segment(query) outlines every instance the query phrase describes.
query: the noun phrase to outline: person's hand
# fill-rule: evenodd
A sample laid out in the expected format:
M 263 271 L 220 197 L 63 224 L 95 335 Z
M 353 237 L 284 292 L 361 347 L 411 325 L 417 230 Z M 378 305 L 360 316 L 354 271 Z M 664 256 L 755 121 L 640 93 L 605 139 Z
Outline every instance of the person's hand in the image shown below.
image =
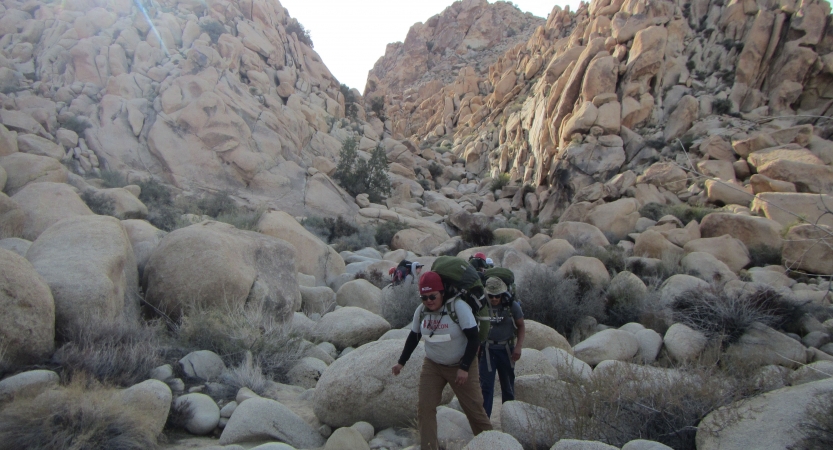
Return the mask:
M 460 385 L 464 385 L 466 382 L 468 378 L 468 372 L 465 371 L 461 369 L 458 369 L 457 374 L 456 380 L 456 384 Z
M 511 356 L 512 361 L 516 361 L 515 362 L 519 360 L 521 356 L 521 348 L 518 346 L 516 346 L 513 351 L 513 352 Z
M 404 366 L 400 364 L 396 364 L 392 369 L 392 373 L 396 376 L 399 375 L 403 367 Z

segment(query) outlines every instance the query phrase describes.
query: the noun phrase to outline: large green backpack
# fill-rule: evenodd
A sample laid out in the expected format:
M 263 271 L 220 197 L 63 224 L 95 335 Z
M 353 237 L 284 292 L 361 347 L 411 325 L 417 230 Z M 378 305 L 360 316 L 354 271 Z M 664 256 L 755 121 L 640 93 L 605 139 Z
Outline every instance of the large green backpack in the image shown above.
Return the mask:
M 509 301 L 519 301 L 516 296 L 515 279 L 514 273 L 510 269 L 498 267 L 485 270 L 484 274 L 487 279 L 490 277 L 496 277 L 502 280 L 507 286 L 510 297 Z
M 448 256 L 439 256 L 431 266 L 431 271 L 436 272 L 442 279 L 445 291 L 446 303 L 449 315 L 454 322 L 460 324 L 453 303 L 454 298 L 459 298 L 465 301 L 471 308 L 478 325 L 478 333 L 480 342 L 485 342 L 488 338 L 491 325 L 488 304 L 484 298 L 484 288 L 478 273 L 468 262 L 461 258 Z

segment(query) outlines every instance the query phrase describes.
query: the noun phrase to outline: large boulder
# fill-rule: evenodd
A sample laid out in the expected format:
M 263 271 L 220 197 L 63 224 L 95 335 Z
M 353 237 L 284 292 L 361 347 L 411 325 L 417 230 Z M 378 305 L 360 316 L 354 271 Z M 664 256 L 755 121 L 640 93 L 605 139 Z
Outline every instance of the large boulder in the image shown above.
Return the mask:
M 822 398 L 833 391 L 833 378 L 795 386 L 782 388 L 723 407 L 707 415 L 698 426 L 696 437 L 697 450 L 744 450 L 754 448 L 790 448 L 799 444 L 804 435 L 801 424 L 805 424 L 807 408 L 815 399 Z M 727 415 L 735 420 L 726 421 Z
M 0 380 L 0 402 L 4 403 L 12 399 L 20 393 L 25 393 L 29 395 L 36 395 L 40 393 L 54 388 L 58 386 L 60 381 L 60 377 L 56 372 L 49 370 L 31 370 L 16 374 Z
M 256 304 L 278 320 L 287 320 L 301 305 L 301 298 L 296 277 L 295 249 L 285 241 L 255 232 L 239 230 L 232 225 L 211 221 L 201 223 L 177 230 L 164 237 L 146 264 L 142 281 L 146 301 L 175 319 L 192 307 L 215 308 L 232 308 Z
M 238 405 L 229 419 L 219 439 L 221 446 L 254 441 L 273 440 L 285 442 L 296 448 L 319 448 L 325 444 L 325 439 L 305 421 L 286 406 L 277 401 L 264 398 L 257 397 L 247 399 Z
M 561 379 L 588 380 L 592 374 L 592 368 L 586 363 L 577 358 L 570 353 L 560 348 L 550 347 L 542 350 L 541 354 L 556 370 Z
M 575 346 L 574 351 L 575 357 L 583 361 L 592 366 L 594 366 L 605 360 L 614 360 L 627 361 L 634 357 L 639 349 L 639 345 L 634 335 L 625 331 L 614 329 L 607 329 L 593 335 Z
M 727 356 L 747 364 L 767 365 L 772 364 L 795 368 L 807 362 L 807 356 L 805 348 L 801 342 L 793 339 L 761 323 L 755 322 L 750 327 L 740 338 L 737 342 L 732 344 L 727 350 Z
M 525 339 L 522 347 L 538 350 L 544 350 L 545 348 L 552 347 L 558 348 L 572 354 L 572 348 L 566 338 L 561 335 L 554 329 L 548 326 L 529 319 L 524 319 L 525 331 Z
M 686 255 L 681 262 L 681 266 L 688 274 L 696 276 L 709 283 L 713 283 L 719 286 L 723 286 L 726 282 L 738 279 L 737 275 L 724 263 L 711 254 L 703 252 L 693 252 Z
M 47 229 L 32 244 L 27 252 L 27 258 L 49 286 L 54 297 L 56 331 L 77 330 L 81 327 L 95 326 L 99 323 L 109 323 L 138 320 L 139 307 L 138 276 L 136 262 L 128 236 L 120 222 L 111 216 L 74 216 L 58 222 Z
M 537 250 L 536 255 L 538 261 L 551 267 L 556 268 L 562 264 L 568 259 L 575 254 L 576 250 L 566 239 L 552 239 L 541 245 Z
M 343 284 L 338 290 L 336 294 L 336 303 L 340 306 L 353 306 L 365 309 L 375 314 L 381 314 L 381 290 L 365 279 L 357 279 Z
M 664 306 L 672 306 L 677 299 L 687 293 L 694 291 L 700 292 L 711 289 L 711 285 L 707 282 L 699 278 L 690 275 L 682 274 L 678 274 L 670 277 L 660 286 L 661 304 Z
M 323 450 L 370 450 L 367 440 L 362 435 L 359 431 L 351 427 L 343 427 L 334 431 L 332 435 L 328 438 L 325 446 Z
M 340 308 L 323 316 L 314 326 L 313 333 L 322 340 L 331 343 L 339 348 L 356 347 L 377 339 L 390 330 L 391 326 L 385 319 L 365 309 L 349 306 Z
M 804 224 L 792 227 L 787 234 L 782 255 L 784 266 L 794 270 L 802 270 L 812 273 L 823 275 L 833 275 L 833 227 L 818 225 Z
M 662 233 L 654 230 L 648 230 L 638 235 L 633 248 L 633 256 L 658 259 L 677 259 L 682 257 L 684 253 L 683 249 L 669 241 Z
M 22 237 L 28 240 L 33 241 L 50 226 L 62 219 L 80 216 L 89 216 L 94 214 L 76 192 L 74 188 L 68 184 L 47 182 L 31 183 L 13 195 L 11 199 L 18 204 L 25 215 Z
M 523 448 L 549 448 L 560 438 L 554 433 L 558 420 L 556 413 L 542 407 L 516 400 L 501 405 L 500 418 L 502 430 L 514 437 L 522 444 Z
M 560 277 L 565 277 L 574 274 L 581 274 L 586 276 L 596 287 L 604 287 L 610 282 L 610 276 L 604 264 L 597 258 L 581 256 L 572 256 L 556 271 L 555 276 Z
M 782 243 L 781 233 L 782 225 L 775 221 L 766 218 L 739 214 L 725 213 L 713 213 L 705 216 L 700 225 L 700 233 L 703 238 L 710 238 L 728 235 L 743 242 L 748 249 L 763 247 L 776 250 L 780 250 Z
M 131 411 L 138 416 L 145 419 L 144 423 L 150 431 L 149 435 L 156 436 L 162 433 L 169 414 L 172 402 L 172 393 L 170 387 L 162 381 L 151 379 L 114 393 L 113 399 L 117 404 L 130 405 Z
M 481 433 L 473 438 L 462 450 L 523 450 L 522 446 L 512 435 L 499 431 L 492 430 Z
M 167 233 L 167 232 L 160 230 L 145 220 L 130 219 L 128 220 L 123 220 L 122 223 L 130 239 L 139 272 L 140 280 L 143 275 L 144 268 L 153 252 Z
M 296 248 L 298 271 L 305 274 L 315 276 L 318 284 L 326 284 L 332 279 L 344 272 L 345 265 L 341 256 L 332 248 L 307 230 L 290 215 L 282 211 L 270 211 L 262 216 L 256 230 L 267 235 L 275 237 L 291 243 Z
M 685 244 L 684 249 L 686 253 L 697 252 L 701 252 L 710 253 L 718 259 L 726 264 L 732 271 L 737 272 L 747 266 L 751 261 L 747 247 L 739 240 L 729 235 L 724 235 L 717 237 L 696 239 L 692 240 Z
M 313 395 L 313 408 L 318 419 L 332 427 L 349 426 L 358 421 L 367 421 L 377 429 L 405 425 L 417 418 L 418 389 L 420 373 L 425 354 L 423 344 L 419 343 L 409 361 L 398 376 L 391 374 L 391 368 L 402 352 L 404 340 L 392 339 L 369 343 L 343 356 L 330 365 L 320 378 Z M 451 391 L 444 395 L 443 404 L 451 400 Z
M 779 223 L 783 226 L 791 226 L 798 222 L 802 221 L 833 227 L 833 215 L 827 213 L 829 205 L 833 205 L 833 196 L 821 194 L 769 192 L 759 194 L 752 204 L 751 210 L 759 213 L 763 213 L 766 217 Z
M 185 427 L 191 434 L 200 435 L 205 435 L 212 432 L 217 426 L 220 419 L 220 410 L 216 402 L 210 397 L 201 393 L 190 393 L 182 396 L 175 399 L 172 405 L 175 409 L 187 411 L 185 423 Z
M 675 323 L 667 330 L 663 341 L 666 349 L 670 357 L 675 361 L 679 363 L 684 363 L 692 361 L 704 350 L 708 340 L 706 336 L 701 332 L 693 329 L 681 323 Z
M 49 356 L 54 348 L 55 326 L 55 304 L 49 287 L 28 260 L 11 251 L 0 248 L 0 309 L 3 313 L 0 323 L 0 340 L 5 350 L 4 359 L 15 364 L 26 364 L 38 362 L 43 358 Z
M 22 237 L 26 217 L 24 212 L 17 203 L 12 200 L 5 194 L 0 191 L 0 239 L 13 238 L 18 238 Z
M 64 166 L 57 160 L 52 158 L 24 153 L 15 153 L 0 158 L 0 163 L 8 177 L 4 189 L 7 194 L 13 195 L 29 183 L 38 182 L 46 182 L 63 183 L 67 182 L 68 172 Z
M 112 188 L 99 190 L 94 194 L 105 198 L 112 202 L 113 210 L 112 215 L 120 219 L 145 219 L 148 214 L 148 209 L 135 195 L 125 188 Z
M 600 229 L 595 226 L 587 223 L 566 221 L 559 223 L 553 227 L 552 236 L 553 239 L 564 239 L 576 247 L 580 247 L 589 244 L 603 247 L 611 244 Z
M 585 217 L 585 221 L 595 226 L 607 236 L 613 237 L 614 242 L 620 240 L 626 237 L 635 230 L 636 223 L 640 217 L 639 210 L 640 206 L 637 200 L 630 198 L 623 198 L 610 203 L 597 206 L 590 211 Z
M 700 109 L 699 102 L 696 98 L 690 95 L 685 95 L 677 104 L 675 109 L 671 112 L 664 130 L 663 138 L 665 142 L 671 141 L 681 136 L 690 129 L 692 124 L 698 117 Z

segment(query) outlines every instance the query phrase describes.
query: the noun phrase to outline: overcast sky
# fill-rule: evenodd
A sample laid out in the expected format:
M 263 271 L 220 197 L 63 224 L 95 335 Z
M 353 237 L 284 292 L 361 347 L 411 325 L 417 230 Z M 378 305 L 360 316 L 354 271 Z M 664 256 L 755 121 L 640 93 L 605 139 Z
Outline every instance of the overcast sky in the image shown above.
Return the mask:
M 379 58 L 384 55 L 386 44 L 404 40 L 410 27 L 417 22 L 424 22 L 432 16 L 440 13 L 454 1 L 452 0 L 279 0 L 291 16 L 299 20 L 310 33 L 315 49 L 321 56 L 323 61 L 339 81 L 363 92 L 368 72 Z M 521 10 L 530 12 L 545 19 L 556 3 L 562 6 L 570 4 L 572 12 L 576 10 L 580 0 L 515 0 L 514 2 Z

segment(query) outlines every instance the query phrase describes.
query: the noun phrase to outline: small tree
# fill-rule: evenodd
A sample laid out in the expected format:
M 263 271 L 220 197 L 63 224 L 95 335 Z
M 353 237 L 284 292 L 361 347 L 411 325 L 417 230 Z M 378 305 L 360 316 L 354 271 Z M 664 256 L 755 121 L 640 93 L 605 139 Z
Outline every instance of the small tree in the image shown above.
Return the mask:
M 349 138 L 343 144 L 340 154 L 340 161 L 333 176 L 345 190 L 353 196 L 363 193 L 367 193 L 371 202 L 377 203 L 383 200 L 391 191 L 390 180 L 387 173 L 388 169 L 388 164 L 385 150 L 379 144 L 372 152 L 369 162 L 358 156 L 357 144 L 355 139 Z

